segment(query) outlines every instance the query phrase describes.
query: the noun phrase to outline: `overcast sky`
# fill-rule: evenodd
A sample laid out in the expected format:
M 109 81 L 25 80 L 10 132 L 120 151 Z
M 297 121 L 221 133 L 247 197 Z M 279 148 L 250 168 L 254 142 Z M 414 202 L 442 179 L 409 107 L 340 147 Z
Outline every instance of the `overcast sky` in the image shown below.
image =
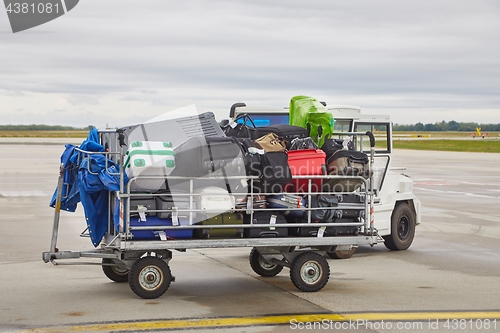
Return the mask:
M 286 106 L 293 95 L 310 95 L 328 103 L 358 105 L 366 113 L 389 114 L 395 123 L 431 123 L 447 120 L 500 123 L 500 1 L 422 1 L 244 0 L 207 0 L 203 1 L 179 0 L 81 0 L 74 9 L 55 20 L 29 30 L 12 34 L 5 9 L 0 8 L 0 124 L 56 124 L 78 126 L 119 126 L 141 122 L 174 108 L 195 104 L 199 111 L 214 111 L 220 119 L 236 101 L 249 105 Z

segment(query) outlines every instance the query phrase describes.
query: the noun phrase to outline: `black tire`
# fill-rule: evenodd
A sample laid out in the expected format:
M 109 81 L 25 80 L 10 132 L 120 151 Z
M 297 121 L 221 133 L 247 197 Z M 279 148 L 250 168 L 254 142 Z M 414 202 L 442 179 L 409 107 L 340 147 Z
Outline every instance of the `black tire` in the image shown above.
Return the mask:
M 131 266 L 129 277 L 129 283 L 130 287 L 135 294 L 144 299 L 153 299 L 162 296 L 168 289 L 172 280 L 172 277 L 170 269 L 167 263 L 163 260 L 157 257 L 147 256 L 139 259 Z
M 331 252 L 327 252 L 327 254 L 330 258 L 335 259 L 349 259 L 355 253 L 357 248 L 356 247 L 352 247 L 351 250 L 335 250 Z
M 329 279 L 330 273 L 330 269 L 327 260 L 322 256 L 315 252 L 309 251 L 301 254 L 293 260 L 290 270 L 290 277 L 294 285 L 300 290 L 306 292 L 315 292 L 320 290 L 325 286 Z
M 250 253 L 249 258 L 250 265 L 254 272 L 263 277 L 270 277 L 275 276 L 281 272 L 283 268 L 283 266 L 275 264 L 271 264 L 267 263 L 257 249 L 253 248 Z
M 119 262 L 114 262 L 112 259 L 104 258 L 102 260 L 102 269 L 105 275 L 111 280 L 119 283 L 128 282 L 129 276 L 129 268 L 124 265 L 122 266 L 114 266 L 116 265 L 111 266 L 108 264 L 116 264 Z
M 409 248 L 413 241 L 415 233 L 416 221 L 416 215 L 407 203 L 399 203 L 393 212 L 391 219 L 391 235 L 385 236 L 383 237 L 385 241 L 385 245 L 388 249 L 397 251 L 401 250 L 405 250 Z

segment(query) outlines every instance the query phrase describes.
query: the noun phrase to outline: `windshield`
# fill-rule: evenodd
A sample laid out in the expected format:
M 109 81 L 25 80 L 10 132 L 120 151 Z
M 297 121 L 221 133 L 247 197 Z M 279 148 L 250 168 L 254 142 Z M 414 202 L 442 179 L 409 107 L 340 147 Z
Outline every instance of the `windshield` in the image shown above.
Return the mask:
M 256 114 L 248 113 L 248 115 L 252 120 L 254 123 L 256 127 L 269 126 L 280 124 L 289 124 L 289 115 L 287 114 Z M 238 121 L 239 123 L 243 123 L 244 119 L 239 119 Z M 247 125 L 251 126 L 251 124 L 247 120 Z

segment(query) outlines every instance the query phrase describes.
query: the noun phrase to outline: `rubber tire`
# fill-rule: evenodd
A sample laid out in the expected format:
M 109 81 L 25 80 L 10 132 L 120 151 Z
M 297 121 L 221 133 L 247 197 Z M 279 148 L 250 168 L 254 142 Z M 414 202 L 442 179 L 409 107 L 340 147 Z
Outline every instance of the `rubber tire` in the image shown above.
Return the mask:
M 102 266 L 102 269 L 105 275 L 111 280 L 118 283 L 128 282 L 129 276 L 129 269 L 124 270 L 117 266 L 111 266 L 107 265 L 110 264 L 114 263 L 112 259 L 104 258 L 102 260 L 102 264 L 107 264 Z
M 150 256 L 146 256 L 135 261 L 130 270 L 129 277 L 129 285 L 133 292 L 138 296 L 144 299 L 154 299 L 163 295 L 168 289 L 172 280 L 172 277 L 170 269 L 167 263 L 163 260 L 157 257 Z M 148 277 L 153 279 L 151 282 L 146 281 Z
M 250 265 L 254 272 L 263 277 L 272 277 L 277 275 L 283 270 L 283 266 L 275 264 L 270 265 L 264 262 L 262 257 L 258 250 L 254 247 L 250 252 L 249 259 Z
M 416 215 L 407 203 L 399 203 L 396 207 L 392 214 L 391 221 L 391 235 L 383 236 L 385 241 L 385 245 L 388 249 L 396 251 L 405 250 L 409 248 L 413 241 L 415 233 L 416 221 Z
M 336 250 L 331 252 L 327 252 L 327 254 L 330 258 L 335 259 L 347 259 L 351 258 L 354 253 L 355 253 L 357 248 L 355 247 L 354 247 L 350 250 Z
M 321 255 L 315 252 L 307 251 L 297 256 L 293 261 L 290 268 L 290 277 L 294 285 L 300 290 L 306 292 L 315 292 L 320 290 L 325 286 L 329 279 L 330 273 L 330 268 L 327 260 Z M 309 267 L 312 271 L 313 275 L 319 275 L 316 277 L 305 271 Z M 311 276 L 312 280 L 307 282 L 304 278 L 304 277 Z

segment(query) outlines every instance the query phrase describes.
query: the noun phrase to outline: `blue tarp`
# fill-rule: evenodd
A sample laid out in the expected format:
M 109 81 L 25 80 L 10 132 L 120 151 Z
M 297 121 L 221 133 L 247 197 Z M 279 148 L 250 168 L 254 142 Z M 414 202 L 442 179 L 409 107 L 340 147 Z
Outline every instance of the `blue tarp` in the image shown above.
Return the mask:
M 80 202 L 79 189 L 76 185 L 76 181 L 78 173 L 78 166 L 70 161 L 71 158 L 75 152 L 75 146 L 70 144 L 66 144 L 65 150 L 61 156 L 61 162 L 64 168 L 63 179 L 62 195 L 61 202 L 61 209 L 72 212 L 76 210 L 78 202 Z M 57 192 L 57 187 L 50 202 L 50 207 L 55 207 Z
M 110 160 L 106 160 L 106 156 L 102 154 L 88 154 L 75 151 L 75 147 L 71 145 L 66 145 L 66 149 L 61 157 L 61 162 L 65 167 L 63 193 L 63 198 L 61 201 L 61 209 L 73 212 L 76 210 L 77 203 L 81 201 L 84 209 L 87 225 L 91 240 L 94 246 L 98 246 L 108 227 L 108 208 L 109 210 L 108 197 L 109 191 L 118 191 L 120 182 L 119 175 L 120 167 Z M 93 128 L 89 133 L 88 138 L 78 147 L 82 150 L 93 152 L 104 152 L 104 147 L 100 145 L 97 129 Z M 54 207 L 57 193 L 57 188 L 51 201 L 50 206 Z

